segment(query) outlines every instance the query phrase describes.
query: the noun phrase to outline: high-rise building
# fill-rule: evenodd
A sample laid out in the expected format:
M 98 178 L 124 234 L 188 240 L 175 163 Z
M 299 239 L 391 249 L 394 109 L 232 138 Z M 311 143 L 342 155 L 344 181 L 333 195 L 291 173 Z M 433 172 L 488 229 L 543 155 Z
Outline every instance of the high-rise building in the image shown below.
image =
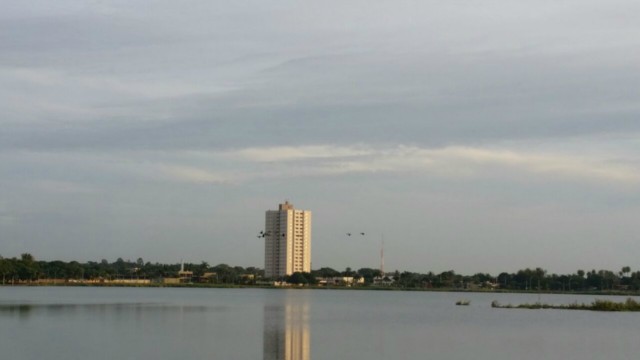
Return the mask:
M 276 278 L 292 274 L 295 272 L 311 272 L 311 211 L 294 209 L 293 205 L 287 201 L 283 204 L 280 204 L 278 210 L 270 210 L 266 211 L 266 215 L 264 235 L 265 241 L 265 276 L 269 278 Z

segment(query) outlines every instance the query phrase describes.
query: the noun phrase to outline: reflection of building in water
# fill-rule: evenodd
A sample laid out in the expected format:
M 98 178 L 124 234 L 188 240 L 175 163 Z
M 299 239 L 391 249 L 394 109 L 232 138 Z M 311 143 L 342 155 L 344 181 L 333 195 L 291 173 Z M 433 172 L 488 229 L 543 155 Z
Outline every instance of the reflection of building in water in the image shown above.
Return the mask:
M 264 309 L 264 347 L 263 360 L 310 360 L 310 337 L 308 319 L 308 304 L 288 304 L 284 305 L 267 305 Z

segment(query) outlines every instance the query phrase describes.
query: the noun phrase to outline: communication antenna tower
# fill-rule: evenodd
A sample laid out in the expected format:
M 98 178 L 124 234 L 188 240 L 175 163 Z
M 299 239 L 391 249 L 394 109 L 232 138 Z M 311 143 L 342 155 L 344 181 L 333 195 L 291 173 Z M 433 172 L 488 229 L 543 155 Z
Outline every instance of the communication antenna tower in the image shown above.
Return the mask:
M 381 237 L 381 241 L 380 260 L 380 267 L 381 277 L 384 277 L 384 236 L 382 233 Z

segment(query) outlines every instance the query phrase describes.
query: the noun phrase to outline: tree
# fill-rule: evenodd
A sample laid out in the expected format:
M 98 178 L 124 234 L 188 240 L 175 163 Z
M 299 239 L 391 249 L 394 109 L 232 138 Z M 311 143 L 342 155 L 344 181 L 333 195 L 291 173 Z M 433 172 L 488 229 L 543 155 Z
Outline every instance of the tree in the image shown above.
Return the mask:
M 420 274 L 406 271 L 402 273 L 401 273 L 399 277 L 398 284 L 399 286 L 407 288 L 417 288 L 422 287 L 422 278 Z
M 381 274 L 380 270 L 378 269 L 366 268 L 362 268 L 357 271 L 357 274 L 361 276 L 364 280 L 365 284 L 369 284 L 373 283 L 373 279 L 380 276 Z
M 295 272 L 286 279 L 287 282 L 293 284 L 300 284 L 305 285 L 303 284 L 308 284 L 308 280 L 304 273 L 300 272 Z
M 443 272 L 436 277 L 435 282 L 436 287 L 450 287 L 448 288 L 454 287 L 454 286 L 457 281 L 456 280 L 460 277 L 452 270 L 448 271 Z
M 505 272 L 503 272 L 499 274 L 497 280 L 500 286 L 504 288 L 506 288 L 510 285 L 511 275 Z
M 623 266 L 621 270 L 621 274 L 625 275 L 626 274 L 630 273 L 631 272 L 631 268 L 628 266 Z
M 339 276 L 340 274 L 341 273 L 332 268 L 328 267 L 324 267 L 314 272 L 317 276 L 325 278 L 334 277 Z
M 493 278 L 490 274 L 476 273 L 476 274 L 472 276 L 471 280 L 475 283 L 479 284 L 483 284 L 489 282 L 490 282 L 494 279 Z
M 83 277 L 84 272 L 84 268 L 81 265 L 81 264 L 76 261 L 72 261 L 67 264 L 68 277 L 73 279 L 77 279 Z
M 226 264 L 221 264 L 214 266 L 211 270 L 217 274 L 217 278 L 219 282 L 224 283 L 230 284 L 232 283 L 236 283 L 237 279 L 237 274 L 234 268 Z
M 292 275 L 286 276 L 284 280 L 288 283 L 292 284 L 301 285 L 311 284 L 315 284 L 317 283 L 317 279 L 315 277 L 312 273 L 304 272 L 294 272 Z
M 38 271 L 38 265 L 35 261 L 34 257 L 28 253 L 21 254 L 21 258 L 18 262 L 17 270 L 17 274 L 20 280 L 29 281 L 33 280 L 37 277 Z
M 193 269 L 194 276 L 199 277 L 203 276 L 209 269 L 209 265 L 207 262 L 203 261 L 202 260 L 201 264 L 194 266 Z
M 24 262 L 31 263 L 35 261 L 35 258 L 29 253 L 25 253 L 21 254 L 21 260 Z
M 4 285 L 6 281 L 6 277 L 12 272 L 12 268 L 11 264 L 10 259 L 5 259 L 0 256 L 0 273 L 2 276 L 2 284 Z

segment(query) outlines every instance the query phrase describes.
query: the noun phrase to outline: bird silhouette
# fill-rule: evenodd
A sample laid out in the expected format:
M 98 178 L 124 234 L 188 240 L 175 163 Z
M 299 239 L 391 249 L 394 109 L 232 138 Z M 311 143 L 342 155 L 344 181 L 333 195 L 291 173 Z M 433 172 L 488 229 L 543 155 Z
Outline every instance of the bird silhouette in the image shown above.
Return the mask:
M 351 236 L 351 233 L 347 233 L 347 236 Z
M 366 234 L 363 232 L 359 233 L 363 236 Z

